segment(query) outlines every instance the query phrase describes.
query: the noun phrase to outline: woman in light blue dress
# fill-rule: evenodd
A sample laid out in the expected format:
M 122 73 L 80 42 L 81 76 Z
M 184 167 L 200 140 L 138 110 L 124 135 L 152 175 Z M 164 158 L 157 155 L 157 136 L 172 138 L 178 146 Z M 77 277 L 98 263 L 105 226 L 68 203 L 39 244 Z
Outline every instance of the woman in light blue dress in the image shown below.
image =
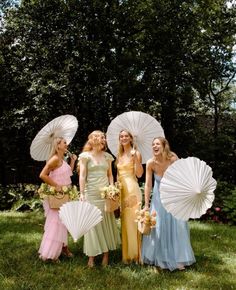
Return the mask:
M 157 214 L 156 227 L 152 230 L 150 235 L 143 236 L 142 247 L 142 257 L 143 263 L 157 266 L 163 269 L 168 269 L 172 271 L 176 269 L 183 270 L 188 266 L 196 262 L 195 257 L 191 246 L 189 228 L 187 222 L 185 221 L 178 220 L 165 210 L 161 202 L 159 189 L 161 178 L 168 166 L 178 159 L 177 155 L 173 152 L 170 149 L 168 141 L 162 137 L 158 137 L 153 140 L 152 146 L 153 150 L 153 157 L 147 161 L 146 168 L 145 193 L 145 209 L 149 209 L 149 201 L 152 188 L 152 179 L 154 175 L 154 184 L 152 197 L 150 207 L 150 211 L 156 211 Z

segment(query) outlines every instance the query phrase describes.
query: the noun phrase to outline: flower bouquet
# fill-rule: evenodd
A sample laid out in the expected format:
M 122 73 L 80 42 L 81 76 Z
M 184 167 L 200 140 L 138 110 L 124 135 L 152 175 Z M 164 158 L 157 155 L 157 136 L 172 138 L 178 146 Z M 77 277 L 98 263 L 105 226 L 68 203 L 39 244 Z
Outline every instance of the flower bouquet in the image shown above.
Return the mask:
M 138 224 L 138 229 L 141 233 L 145 235 L 149 235 L 151 231 L 151 229 L 155 227 L 156 225 L 156 212 L 154 211 L 153 210 L 151 214 L 148 210 L 144 210 L 145 209 L 141 210 L 137 210 L 135 211 L 136 217 L 135 222 L 139 223 Z
M 117 182 L 113 185 L 106 186 L 101 189 L 101 198 L 104 199 L 105 199 L 105 211 L 109 212 L 113 212 L 120 207 L 120 196 L 121 186 L 119 182 Z
M 62 186 L 61 190 L 60 192 L 56 191 L 56 188 L 45 183 L 42 183 L 39 189 L 38 188 L 39 197 L 42 199 L 47 199 L 49 203 L 50 208 L 52 208 L 56 209 L 61 207 L 62 205 L 70 200 L 74 200 L 79 198 L 79 192 L 76 186 L 75 185 L 71 186 Z

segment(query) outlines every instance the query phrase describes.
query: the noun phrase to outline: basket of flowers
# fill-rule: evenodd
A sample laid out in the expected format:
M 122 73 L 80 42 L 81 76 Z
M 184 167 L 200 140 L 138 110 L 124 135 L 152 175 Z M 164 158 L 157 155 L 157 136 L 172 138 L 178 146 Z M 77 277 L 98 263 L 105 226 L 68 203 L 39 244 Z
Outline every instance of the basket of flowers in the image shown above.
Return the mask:
M 156 225 L 156 212 L 154 211 L 153 210 L 150 214 L 149 210 L 140 209 L 135 211 L 136 217 L 135 222 L 139 223 L 138 224 L 138 229 L 141 234 L 145 235 L 149 235 L 153 227 L 154 228 Z
M 75 185 L 71 186 L 62 186 L 61 191 L 56 191 L 56 188 L 45 183 L 42 183 L 38 190 L 39 196 L 42 199 L 47 199 L 49 203 L 50 208 L 54 209 L 58 209 L 59 208 L 65 203 L 71 200 L 74 200 L 79 198 L 79 192 L 76 186 Z
M 100 191 L 102 200 L 103 199 L 105 199 L 105 205 L 104 210 L 107 212 L 113 212 L 120 207 L 120 198 L 121 186 L 119 182 L 117 182 L 113 185 L 105 186 Z

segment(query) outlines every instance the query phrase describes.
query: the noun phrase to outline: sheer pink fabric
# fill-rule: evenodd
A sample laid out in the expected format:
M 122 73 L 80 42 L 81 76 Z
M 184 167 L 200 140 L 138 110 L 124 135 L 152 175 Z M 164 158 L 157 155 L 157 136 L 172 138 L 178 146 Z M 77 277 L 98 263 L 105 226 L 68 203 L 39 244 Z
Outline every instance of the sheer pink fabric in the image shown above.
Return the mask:
M 51 259 L 55 260 L 59 258 L 62 250 L 62 247 L 68 245 L 68 233 L 66 227 L 62 223 L 59 217 L 58 210 L 50 208 L 47 199 L 43 203 L 46 219 L 44 227 L 44 232 L 39 251 L 40 258 L 43 260 Z M 49 176 L 59 185 L 71 185 L 71 180 L 70 176 L 72 175 L 72 171 L 70 166 L 64 160 L 62 166 L 54 170 L 55 171 L 50 172 Z

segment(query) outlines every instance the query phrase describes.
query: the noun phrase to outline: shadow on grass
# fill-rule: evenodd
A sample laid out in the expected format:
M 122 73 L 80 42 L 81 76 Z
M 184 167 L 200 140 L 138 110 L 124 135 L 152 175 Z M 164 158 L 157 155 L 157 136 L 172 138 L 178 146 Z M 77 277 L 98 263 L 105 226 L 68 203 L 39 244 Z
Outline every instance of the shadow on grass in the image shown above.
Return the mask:
M 10 212 L 2 212 L 0 224 L 0 229 L 2 234 L 15 233 L 27 233 L 35 231 L 37 231 L 41 228 L 43 228 L 44 222 L 44 217 L 42 212 L 12 212 L 8 211 Z

